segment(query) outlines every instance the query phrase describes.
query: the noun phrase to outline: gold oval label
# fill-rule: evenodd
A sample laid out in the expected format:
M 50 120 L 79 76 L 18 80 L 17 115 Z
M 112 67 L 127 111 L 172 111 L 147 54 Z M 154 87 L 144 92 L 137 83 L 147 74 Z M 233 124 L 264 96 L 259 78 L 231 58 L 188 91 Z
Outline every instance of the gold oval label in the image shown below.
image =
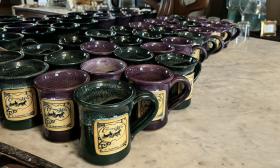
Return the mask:
M 192 57 L 196 58 L 199 62 L 200 59 L 200 53 L 201 53 L 200 49 L 197 48 L 193 51 L 192 56 Z
M 32 118 L 36 116 L 37 112 L 36 92 L 34 88 L 23 88 L 21 89 L 7 90 L 3 90 L 2 93 L 2 100 L 4 112 L 4 114 L 7 120 L 14 121 L 20 121 Z
M 128 114 L 124 114 L 124 115 L 108 119 L 99 119 L 94 122 L 93 126 L 94 142 L 95 150 L 98 155 L 110 155 L 118 152 L 124 149 L 128 146 L 129 140 L 129 128 L 128 123 L 129 125 L 129 119 Z
M 74 126 L 74 104 L 72 100 L 56 100 L 46 99 L 42 99 L 41 102 L 41 107 L 43 118 L 45 128 L 51 131 L 64 131 L 72 129 Z

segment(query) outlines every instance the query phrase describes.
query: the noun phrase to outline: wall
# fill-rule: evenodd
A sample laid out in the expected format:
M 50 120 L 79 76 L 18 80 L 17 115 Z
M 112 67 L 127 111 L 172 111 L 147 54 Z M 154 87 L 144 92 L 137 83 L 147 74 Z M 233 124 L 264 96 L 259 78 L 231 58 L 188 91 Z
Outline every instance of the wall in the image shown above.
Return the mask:
M 270 20 L 276 20 L 278 21 L 278 25 L 280 25 L 280 0 L 267 0 L 267 18 Z

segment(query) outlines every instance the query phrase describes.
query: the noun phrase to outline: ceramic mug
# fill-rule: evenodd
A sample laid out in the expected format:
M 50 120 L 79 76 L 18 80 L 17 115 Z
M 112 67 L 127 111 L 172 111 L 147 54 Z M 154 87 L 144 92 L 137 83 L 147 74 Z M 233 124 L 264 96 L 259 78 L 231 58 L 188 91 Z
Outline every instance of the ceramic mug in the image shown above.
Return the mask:
M 148 130 L 155 130 L 163 127 L 167 123 L 168 119 L 168 110 L 172 110 L 189 96 L 191 89 L 189 81 L 184 77 L 179 75 L 175 75 L 172 71 L 162 66 L 150 64 L 142 64 L 130 66 L 126 69 L 125 74 L 126 78 L 132 83 L 139 89 L 151 91 L 157 98 L 159 103 L 159 108 L 155 117 L 149 126 L 144 129 Z M 174 85 L 175 86 L 178 82 L 184 84 L 184 88 L 183 92 L 172 99 L 168 99 L 170 91 Z M 143 101 L 138 104 L 137 114 L 136 118 L 140 117 L 146 113 L 145 108 L 150 102 Z
M 187 55 L 191 55 L 199 61 L 202 62 L 208 58 L 208 54 L 205 48 L 199 45 L 195 44 L 192 40 L 182 37 L 167 37 L 162 39 L 163 42 L 172 46 L 175 48 L 175 53 Z
M 166 67 L 173 71 L 174 74 L 176 74 L 184 76 L 190 82 L 191 88 L 190 95 L 181 103 L 174 109 L 176 110 L 183 109 L 189 106 L 191 102 L 192 94 L 194 87 L 194 83 L 197 79 L 201 71 L 201 63 L 196 59 L 191 56 L 179 54 L 171 53 L 170 54 L 166 54 L 158 55 L 155 59 L 157 63 Z M 183 84 L 179 83 L 173 87 L 171 91 L 171 93 L 169 97 L 171 98 L 175 97 L 183 91 Z
M 212 54 L 216 53 L 222 49 L 224 47 L 221 45 L 216 45 L 222 43 L 222 40 L 220 37 L 216 36 L 211 36 L 211 34 L 205 34 L 197 32 L 181 31 L 177 32 L 177 34 L 179 37 L 183 37 L 189 39 L 193 42 L 194 45 L 198 45 L 204 47 L 206 50 L 209 57 Z M 221 42 L 217 42 L 217 41 L 221 41 Z
M 7 64 L 5 63 L 17 61 L 23 58 L 24 56 L 22 52 L 10 51 L 0 51 L 0 65 L 3 64 Z
M 201 34 L 205 36 L 212 41 L 214 40 L 214 44 L 210 43 L 208 43 L 208 48 L 211 48 L 211 50 L 214 49 L 211 52 L 212 54 L 217 53 L 222 50 L 225 46 L 225 41 L 222 39 L 221 34 L 220 32 L 216 32 L 216 30 L 212 28 L 208 27 L 191 27 L 187 29 L 189 30 L 187 31 L 194 33 L 192 32 Z
M 49 66 L 45 62 L 38 60 L 20 60 L 20 61 L 5 63 L 7 64 L 0 65 L 0 88 L 2 92 L 1 100 L 2 104 L 1 109 L 4 115 L 3 121 L 3 125 L 5 128 L 17 130 L 26 129 L 33 127 L 37 125 L 41 124 L 41 116 L 39 115 L 39 111 L 37 99 L 37 94 L 33 83 L 33 79 L 37 76 L 47 71 Z
M 24 37 L 22 34 L 18 33 L 0 33 L 0 47 L 4 48 L 5 49 L 15 51 L 19 51 L 21 49 L 23 41 L 23 37 Z
M 156 97 L 151 93 L 147 91 L 136 91 L 133 86 L 123 81 L 113 80 L 101 80 L 88 83 L 82 86 L 75 91 L 74 97 L 79 106 L 81 133 L 80 144 L 81 154 L 88 162 L 100 165 L 105 165 L 114 163 L 126 157 L 130 150 L 132 137 L 136 135 L 140 131 L 147 126 L 156 114 L 158 107 L 158 103 Z M 149 107 L 149 111 L 142 117 L 136 120 L 130 120 L 132 113 L 132 109 L 140 100 L 149 100 L 152 102 Z
M 43 136 L 48 140 L 55 142 L 64 142 L 75 139 L 79 137 L 79 127 L 78 110 L 76 105 L 73 100 L 73 94 L 75 89 L 86 82 L 90 81 L 89 75 L 85 72 L 80 70 L 70 69 L 62 69 L 48 72 L 41 75 L 34 79 L 34 83 L 36 88 L 38 92 L 40 104 L 41 113 L 43 117 Z

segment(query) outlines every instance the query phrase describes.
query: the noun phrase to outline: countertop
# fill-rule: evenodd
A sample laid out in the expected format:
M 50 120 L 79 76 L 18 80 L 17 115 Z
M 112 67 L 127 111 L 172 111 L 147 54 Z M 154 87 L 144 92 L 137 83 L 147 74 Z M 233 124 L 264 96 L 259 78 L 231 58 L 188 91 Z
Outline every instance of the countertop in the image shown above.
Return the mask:
M 177 111 L 171 111 L 169 115 L 169 122 L 165 127 L 157 131 L 151 132 L 142 132 L 137 135 L 132 143 L 132 148 L 128 156 L 120 162 L 106 167 L 107 168 L 187 168 L 220 168 L 224 167 L 231 168 L 279 168 L 280 162 L 280 103 L 278 102 L 280 98 L 280 56 L 280 43 L 251 38 L 245 43 L 237 45 L 232 43 L 228 48 L 217 54 L 210 57 L 203 65 L 202 72 L 194 87 L 193 97 L 191 106 L 185 110 Z M 14 146 L 48 160 L 63 167 L 69 168 L 76 167 L 82 168 L 89 167 L 98 167 L 85 162 L 78 154 L 78 141 L 66 143 L 50 143 L 42 138 L 39 127 L 23 131 L 11 131 L 0 127 L 0 141 Z

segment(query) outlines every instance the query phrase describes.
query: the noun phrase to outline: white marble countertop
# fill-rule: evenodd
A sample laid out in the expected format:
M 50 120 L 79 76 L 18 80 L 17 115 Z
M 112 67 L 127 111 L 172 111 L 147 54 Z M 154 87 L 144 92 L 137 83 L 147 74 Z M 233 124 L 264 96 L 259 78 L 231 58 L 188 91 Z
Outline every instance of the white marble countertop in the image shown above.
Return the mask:
M 191 106 L 185 110 L 179 111 L 172 111 L 169 116 L 169 122 L 163 129 L 152 132 L 142 132 L 137 135 L 132 143 L 132 148 L 128 156 L 123 160 L 106 168 L 199 168 L 220 168 L 224 167 L 229 168 L 279 168 L 280 162 L 279 158 L 280 154 L 280 103 L 278 102 L 280 98 L 280 76 L 280 61 L 279 57 L 280 49 L 280 43 L 256 39 L 251 38 L 246 44 L 237 46 L 233 44 L 223 51 L 210 57 L 203 65 L 202 73 L 195 85 L 192 102 Z M 72 168 L 99 167 L 86 163 L 83 159 L 78 156 L 78 141 L 66 143 L 51 143 L 43 139 L 41 136 L 39 127 L 23 131 L 11 131 L 0 127 L 0 141 L 9 144 L 46 159 L 63 167 Z

